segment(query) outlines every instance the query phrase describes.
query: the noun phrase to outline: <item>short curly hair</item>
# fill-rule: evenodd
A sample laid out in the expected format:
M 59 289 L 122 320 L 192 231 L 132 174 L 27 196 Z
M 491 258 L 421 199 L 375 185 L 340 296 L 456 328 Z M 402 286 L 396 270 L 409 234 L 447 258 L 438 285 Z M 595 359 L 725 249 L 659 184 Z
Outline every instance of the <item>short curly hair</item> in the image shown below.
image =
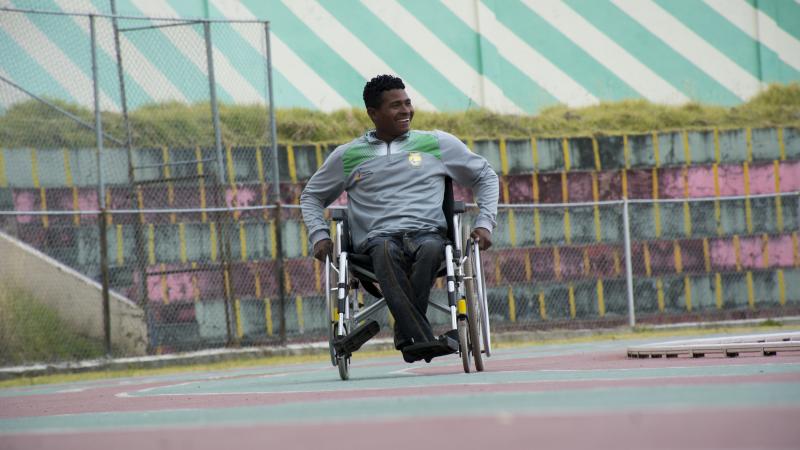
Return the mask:
M 370 108 L 380 108 L 382 97 L 382 92 L 397 89 L 405 89 L 405 86 L 401 78 L 385 74 L 376 76 L 366 83 L 363 92 L 363 99 L 366 107 Z

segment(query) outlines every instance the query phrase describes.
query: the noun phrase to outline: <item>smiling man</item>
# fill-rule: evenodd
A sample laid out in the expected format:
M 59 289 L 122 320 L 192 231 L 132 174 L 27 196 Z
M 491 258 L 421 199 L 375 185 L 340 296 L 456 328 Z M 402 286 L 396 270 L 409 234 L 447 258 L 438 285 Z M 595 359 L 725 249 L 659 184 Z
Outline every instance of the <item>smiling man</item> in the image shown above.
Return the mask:
M 446 221 L 442 208 L 446 176 L 472 189 L 480 210 L 471 233 L 483 250 L 491 246 L 491 232 L 494 226 L 499 192 L 497 175 L 485 159 L 473 153 L 457 138 L 447 132 L 410 130 L 415 111 L 401 79 L 390 75 L 379 75 L 365 84 L 363 96 L 367 112 L 376 129 L 335 149 L 309 181 L 301 196 L 302 211 L 315 257 L 322 261 L 332 254 L 333 246 L 322 211 L 344 191 L 348 194 L 347 214 L 354 252 L 369 255 L 382 292 L 395 321 L 395 347 L 402 352 L 405 361 L 410 362 L 456 352 L 458 348 L 457 339 L 447 335 L 435 338 L 426 315 L 430 291 L 444 256 Z M 353 352 L 378 331 L 354 334 L 347 337 L 358 342 L 339 343 Z

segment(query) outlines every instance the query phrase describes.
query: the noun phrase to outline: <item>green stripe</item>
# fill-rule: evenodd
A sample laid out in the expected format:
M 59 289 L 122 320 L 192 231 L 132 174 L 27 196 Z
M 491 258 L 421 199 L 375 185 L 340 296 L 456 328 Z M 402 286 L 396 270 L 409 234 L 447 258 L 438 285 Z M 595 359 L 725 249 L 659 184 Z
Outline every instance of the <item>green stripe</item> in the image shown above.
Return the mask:
M 369 46 L 373 52 L 395 70 L 397 74 L 428 99 L 433 106 L 440 110 L 461 110 L 476 106 L 472 101 L 426 61 L 395 32 L 357 0 L 319 0 L 320 4 L 344 26 L 348 28 L 356 37 Z M 358 90 L 363 86 L 363 80 Z
M 535 49 L 547 59 L 566 73 L 575 81 L 598 98 L 609 100 L 620 100 L 628 98 L 640 98 L 641 95 L 565 36 L 558 30 L 517 0 L 492 3 L 485 1 L 486 6 L 492 9 L 500 22 L 501 22 L 531 47 Z
M 110 1 L 106 0 L 91 0 L 91 3 L 94 7 L 97 12 L 103 14 L 112 14 L 111 6 L 110 5 Z M 123 2 L 127 2 L 129 0 L 117 0 L 117 14 L 122 15 L 126 15 L 120 7 Z
M 263 100 L 268 101 L 266 90 L 267 83 L 266 76 L 266 60 L 261 52 L 261 48 L 254 48 L 252 44 L 246 41 L 231 25 L 218 23 L 214 25 L 215 34 L 213 33 L 215 47 L 221 50 L 227 57 L 231 63 L 239 72 L 256 90 L 264 95 Z M 277 107 L 298 107 L 315 109 L 314 104 L 301 93 L 273 64 L 273 78 L 274 100 Z M 209 12 L 213 17 L 224 18 L 223 14 L 211 5 Z M 261 36 L 264 36 L 263 26 L 259 24 L 244 24 L 245 27 L 260 28 Z M 266 45 L 265 41 L 261 43 L 262 47 Z
M 757 8 L 775 21 L 781 29 L 791 35 L 796 39 L 800 40 L 800 5 L 791 0 L 777 1 L 779 0 L 747 0 L 753 7 Z
M 601 2 L 594 0 L 566 0 L 569 6 L 641 62 L 677 89 L 694 100 L 715 104 L 728 105 L 741 104 L 741 99 L 697 67 L 615 6 L 608 2 Z
M 376 152 L 370 144 L 366 143 L 366 144 L 355 145 L 347 149 L 342 156 L 345 177 L 348 177 L 356 167 L 366 161 L 376 157 Z
M 348 62 L 344 60 L 299 19 L 279 0 L 268 0 L 260 2 L 255 2 L 248 5 L 251 11 L 258 16 L 269 18 L 272 31 L 284 42 L 310 67 L 352 106 L 359 106 L 363 104 L 362 91 L 365 80 Z
M 182 93 L 189 102 L 208 102 L 208 78 L 201 69 L 186 57 L 165 34 L 178 35 L 192 33 L 203 40 L 202 24 L 195 24 L 161 30 L 156 29 L 127 32 L 123 32 L 125 37 Z M 162 21 L 119 19 L 119 28 L 138 27 L 165 24 Z M 232 102 L 232 98 L 228 92 L 217 83 L 217 93 L 221 102 Z M 130 106 L 145 103 L 144 99 L 129 98 Z M 205 55 L 205 48 L 190 50 Z M 142 12 L 137 10 L 134 14 L 142 16 Z
M 490 80 L 500 87 L 503 93 L 525 112 L 533 113 L 545 106 L 559 103 L 554 97 L 502 56 L 493 44 L 474 31 L 449 10 L 439 2 L 432 2 L 428 0 L 408 0 L 402 4 L 431 30 L 436 30 L 437 36 L 452 50 L 477 72 L 482 73 Z
M 412 151 L 429 154 L 441 160 L 441 152 L 438 139 L 435 135 L 426 133 L 412 132 L 409 136 L 407 143 L 403 147 L 408 149 L 408 151 Z
M 753 39 L 704 3 L 685 0 L 656 0 L 657 3 L 694 32 L 753 76 L 767 82 L 790 82 L 800 78 L 800 73 L 782 61 L 776 53 Z
M 281 108 L 305 108 L 314 110 L 318 108 L 279 71 L 273 67 L 273 91 L 275 106 Z
M 605 413 L 671 411 L 701 408 L 729 409 L 734 408 L 795 408 L 800 400 L 800 389 L 792 382 L 756 382 L 734 384 L 728 383 L 690 385 L 599 387 L 591 389 L 563 389 L 550 391 L 486 392 L 478 394 L 470 392 L 435 395 L 407 395 L 403 397 L 379 397 L 369 398 L 345 396 L 341 399 L 316 401 L 306 400 L 269 405 L 198 409 L 173 409 L 72 414 L 8 418 L 0 420 L 0 434 L 53 431 L 115 430 L 148 427 L 157 429 L 181 426 L 207 426 L 326 422 L 334 418 L 341 421 L 389 420 L 446 417 L 495 417 L 505 414 L 601 414 Z M 420 376 L 406 376 L 392 380 L 393 384 L 381 383 L 381 389 L 411 383 L 424 384 Z M 458 376 L 440 375 L 453 384 L 466 382 L 462 373 Z M 323 382 L 308 380 L 302 388 L 319 390 Z M 368 382 L 363 367 L 353 378 L 360 383 Z M 253 391 L 259 392 L 261 386 L 252 380 Z M 468 379 L 473 382 L 480 382 L 481 377 L 477 375 Z M 372 377 L 386 377 L 384 373 L 373 373 Z M 342 392 L 341 388 L 328 388 L 334 392 Z M 287 389 L 298 388 L 289 384 Z
M 27 17 L 56 46 L 77 66 L 87 78 L 92 79 L 91 57 L 89 44 L 90 38 L 88 29 L 89 19 L 85 17 L 74 17 L 81 23 L 87 26 L 86 31 L 78 26 L 72 17 L 36 14 L 28 14 Z M 105 68 L 116 68 L 116 54 L 108 54 L 98 45 L 97 57 L 99 69 L 98 73 L 101 91 L 114 101 L 117 106 L 121 105 L 121 97 L 119 93 L 119 83 L 116 70 L 101 70 Z M 153 101 L 130 75 L 126 80 L 126 87 L 129 98 L 140 99 L 144 103 Z M 40 0 L 39 4 L 45 9 L 55 11 L 59 10 L 59 6 L 54 2 L 47 0 Z M 95 23 L 98 29 L 109 27 L 111 23 L 110 19 L 98 18 Z
M 14 64 L 3 64 L 2 68 L 11 79 L 18 84 L 30 90 L 35 86 L 35 93 L 38 95 L 70 102 L 76 101 L 47 71 L 28 55 L 27 51 L 17 45 L 16 41 L 2 29 L 0 29 L 0 55 L 4 55 L 4 58 L 9 57 L 13 60 Z M 9 19 L 13 17 L 12 13 L 5 13 Z M 8 87 L 3 83 L 5 89 L 14 90 L 14 88 Z M 9 109 L 14 108 L 10 105 Z
M 206 9 L 208 2 L 204 0 L 196 1 L 174 0 L 168 0 L 167 2 L 174 10 L 179 12 L 180 17 L 189 18 L 210 18 L 210 12 Z

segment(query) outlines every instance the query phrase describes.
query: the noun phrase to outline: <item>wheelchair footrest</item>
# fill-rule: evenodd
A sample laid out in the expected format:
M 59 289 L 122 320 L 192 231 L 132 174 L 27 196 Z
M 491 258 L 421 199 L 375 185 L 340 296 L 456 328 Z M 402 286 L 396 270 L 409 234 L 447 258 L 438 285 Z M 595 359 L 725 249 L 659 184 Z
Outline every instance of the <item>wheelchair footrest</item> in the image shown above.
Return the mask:
M 433 341 L 417 343 L 404 347 L 402 351 L 403 357 L 406 362 L 411 363 L 424 359 L 427 363 L 436 357 L 452 354 L 458 352 L 459 347 L 458 342 L 446 334 Z
M 370 320 L 355 329 L 349 334 L 345 336 L 337 336 L 334 340 L 334 347 L 338 355 L 346 354 L 350 354 L 360 349 L 363 344 L 376 335 L 377 335 L 380 330 L 380 326 L 378 322 L 374 320 Z

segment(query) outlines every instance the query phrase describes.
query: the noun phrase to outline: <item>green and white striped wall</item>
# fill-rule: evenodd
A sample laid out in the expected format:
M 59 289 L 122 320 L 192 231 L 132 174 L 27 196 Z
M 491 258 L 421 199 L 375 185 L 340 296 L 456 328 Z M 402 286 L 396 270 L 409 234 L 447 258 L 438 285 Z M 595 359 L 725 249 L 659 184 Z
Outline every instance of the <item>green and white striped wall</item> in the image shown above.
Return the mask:
M 510 113 L 533 113 L 556 103 L 579 106 L 630 98 L 642 98 L 665 104 L 680 104 L 691 100 L 729 106 L 749 100 L 769 83 L 800 81 L 800 0 L 241 0 L 117 0 L 118 14 L 157 17 L 256 19 L 271 21 L 276 100 L 277 107 L 303 107 L 328 111 L 361 105 L 361 89 L 365 80 L 381 72 L 402 75 L 418 108 L 428 110 L 458 110 L 479 107 Z M 73 21 L 57 27 L 52 17 L 0 13 L 0 74 L 22 85 L 35 81 L 42 95 L 90 105 L 88 52 L 73 52 L 67 44 L 89 39 L 86 22 Z M 134 105 L 169 100 L 190 102 L 203 99 L 204 93 L 184 83 L 185 70 L 206 71 L 198 66 L 190 40 L 177 42 L 166 30 L 146 45 L 124 35 L 122 44 L 134 57 L 128 73 Z M 224 102 L 245 103 L 264 102 L 263 67 L 245 63 L 247 55 L 262 56 L 264 44 L 234 24 L 225 24 L 226 30 L 213 37 L 220 57 L 217 62 L 220 97 Z M 0 0 L 0 7 L 110 13 L 109 0 Z M 114 78 L 102 79 L 103 103 L 108 110 L 120 105 Z M 6 89 L 0 109 L 25 98 Z M 100 58 L 114 61 L 113 47 L 100 47 Z M 224 56 L 235 53 L 244 60 Z

